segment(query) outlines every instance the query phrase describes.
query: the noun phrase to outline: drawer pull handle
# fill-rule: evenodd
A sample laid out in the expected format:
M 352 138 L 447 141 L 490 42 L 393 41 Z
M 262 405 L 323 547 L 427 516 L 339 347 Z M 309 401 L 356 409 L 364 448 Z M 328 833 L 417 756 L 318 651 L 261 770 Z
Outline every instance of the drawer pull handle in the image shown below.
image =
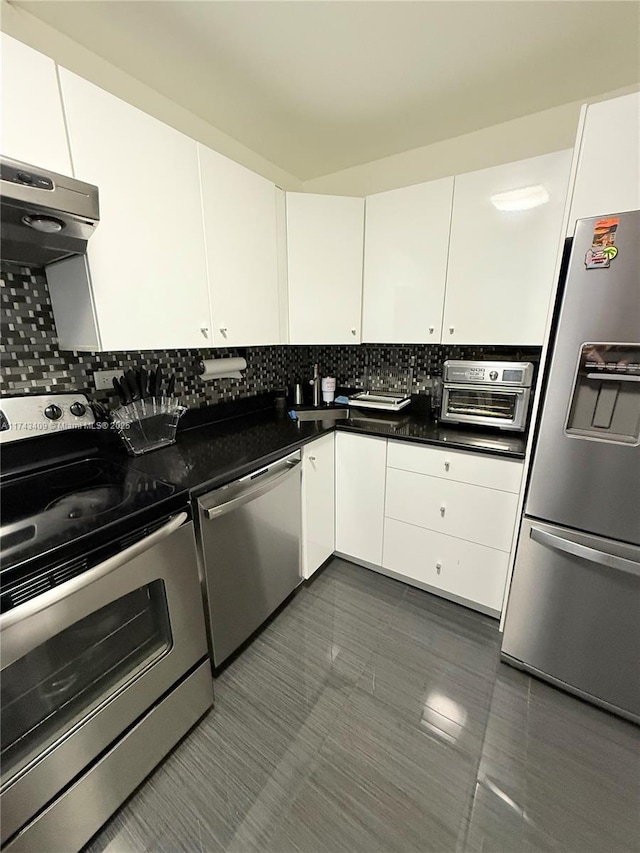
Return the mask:
M 445 461 L 444 464 L 445 471 L 447 471 L 447 473 L 450 469 L 450 463 L 449 461 Z
M 446 508 L 444 505 L 440 507 L 440 513 L 443 518 L 445 516 Z
M 428 328 L 429 334 L 433 334 L 435 329 L 435 327 L 431 326 Z
M 441 573 L 442 565 L 439 561 L 437 564 L 436 562 L 436 570 L 438 575 L 442 574 Z
M 316 457 L 314 456 L 310 456 L 308 457 L 310 462 L 314 462 L 316 461 Z

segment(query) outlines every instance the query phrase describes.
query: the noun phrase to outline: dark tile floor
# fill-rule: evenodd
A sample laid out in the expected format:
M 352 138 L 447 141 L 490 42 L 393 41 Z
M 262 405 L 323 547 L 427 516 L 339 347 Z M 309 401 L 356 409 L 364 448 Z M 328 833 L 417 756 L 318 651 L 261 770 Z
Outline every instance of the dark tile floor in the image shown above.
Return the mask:
M 216 706 L 89 845 L 89 853 L 190 852 L 197 853 L 385 853 L 411 851 L 446 853 L 533 853 L 539 851 L 626 853 L 640 850 L 640 729 L 501 664 L 496 621 L 369 571 L 336 559 L 279 614 L 250 647 L 216 679 Z

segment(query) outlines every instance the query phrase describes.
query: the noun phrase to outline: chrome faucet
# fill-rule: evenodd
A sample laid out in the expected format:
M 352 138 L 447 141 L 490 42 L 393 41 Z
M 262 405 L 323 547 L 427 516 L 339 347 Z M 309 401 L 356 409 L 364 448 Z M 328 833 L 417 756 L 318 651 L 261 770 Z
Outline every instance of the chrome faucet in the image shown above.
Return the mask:
M 313 378 L 311 379 L 309 384 L 313 386 L 313 407 L 320 407 L 321 403 L 321 378 L 319 370 L 319 364 L 315 363 L 314 366 L 314 371 Z

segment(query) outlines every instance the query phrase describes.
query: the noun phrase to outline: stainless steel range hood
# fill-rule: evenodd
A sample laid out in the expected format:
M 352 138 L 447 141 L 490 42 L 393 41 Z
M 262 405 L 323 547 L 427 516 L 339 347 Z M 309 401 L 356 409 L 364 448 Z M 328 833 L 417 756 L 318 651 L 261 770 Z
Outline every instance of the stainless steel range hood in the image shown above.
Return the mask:
M 98 188 L 90 184 L 4 157 L 0 157 L 0 219 L 1 239 L 0 252 L 2 259 L 31 266 L 42 266 L 71 256 L 85 253 L 87 242 L 99 222 Z

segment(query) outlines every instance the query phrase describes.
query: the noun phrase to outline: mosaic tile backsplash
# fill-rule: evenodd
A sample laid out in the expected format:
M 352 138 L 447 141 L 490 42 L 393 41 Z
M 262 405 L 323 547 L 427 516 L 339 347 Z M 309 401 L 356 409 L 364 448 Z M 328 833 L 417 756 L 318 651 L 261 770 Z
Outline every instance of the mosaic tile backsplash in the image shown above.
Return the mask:
M 354 388 L 372 387 L 405 390 L 407 376 L 411 377 L 411 393 L 423 393 L 429 389 L 432 377 L 440 375 L 446 358 L 490 358 L 539 361 L 540 348 L 482 347 L 458 347 L 438 345 L 280 346 L 189 350 L 136 351 L 101 353 L 82 353 L 59 350 L 46 279 L 42 270 L 23 267 L 3 262 L 0 267 L 2 317 L 0 327 L 2 368 L 0 380 L 0 392 L 4 394 L 45 393 L 79 390 L 88 394 L 90 398 L 116 403 L 114 394 L 95 391 L 93 373 L 98 370 L 118 370 L 141 365 L 162 365 L 164 373 L 176 372 L 176 394 L 190 408 L 250 396 L 288 386 L 312 376 L 312 364 L 319 362 L 322 375 L 335 375 L 339 386 Z M 203 359 L 237 355 L 246 357 L 247 367 L 242 379 L 223 379 L 202 383 L 196 366 Z

